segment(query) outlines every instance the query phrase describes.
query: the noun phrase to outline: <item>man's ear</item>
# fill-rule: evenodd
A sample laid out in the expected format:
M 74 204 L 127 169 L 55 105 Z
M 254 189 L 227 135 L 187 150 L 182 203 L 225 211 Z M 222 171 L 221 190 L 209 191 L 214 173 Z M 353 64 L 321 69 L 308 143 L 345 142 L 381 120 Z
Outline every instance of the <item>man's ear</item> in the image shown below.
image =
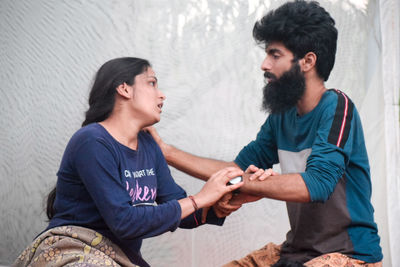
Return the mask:
M 299 62 L 301 70 L 304 72 L 307 72 L 314 68 L 316 64 L 317 57 L 315 53 L 313 52 L 308 52 Z
M 131 98 L 132 94 L 131 95 L 132 88 L 133 90 L 132 86 L 127 85 L 125 82 L 121 84 L 116 88 L 117 93 L 121 96 L 125 98 Z

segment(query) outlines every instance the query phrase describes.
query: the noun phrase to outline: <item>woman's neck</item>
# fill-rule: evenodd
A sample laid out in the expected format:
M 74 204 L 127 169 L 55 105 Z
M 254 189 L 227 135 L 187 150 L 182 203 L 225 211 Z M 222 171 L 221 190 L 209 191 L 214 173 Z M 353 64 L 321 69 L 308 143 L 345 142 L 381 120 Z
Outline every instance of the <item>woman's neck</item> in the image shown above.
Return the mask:
M 138 144 L 138 134 L 142 127 L 139 126 L 136 122 L 132 120 L 128 120 L 118 117 L 111 115 L 110 117 L 103 121 L 99 123 L 109 132 L 112 137 L 122 144 L 134 150 L 137 150 Z

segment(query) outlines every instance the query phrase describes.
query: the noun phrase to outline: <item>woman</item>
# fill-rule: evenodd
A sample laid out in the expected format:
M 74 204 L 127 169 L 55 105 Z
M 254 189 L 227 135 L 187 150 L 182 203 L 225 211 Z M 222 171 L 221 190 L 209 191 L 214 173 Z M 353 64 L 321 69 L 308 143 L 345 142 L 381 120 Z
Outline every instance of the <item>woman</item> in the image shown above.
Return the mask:
M 185 191 L 174 182 L 160 149 L 151 135 L 141 130 L 159 121 L 165 96 L 158 88 L 156 76 L 148 61 L 137 58 L 117 58 L 105 63 L 98 71 L 89 97 L 89 108 L 82 128 L 75 133 L 67 145 L 58 173 L 57 186 L 49 196 L 47 212 L 50 222 L 46 230 L 19 257 L 13 265 L 18 266 L 62 266 L 69 264 L 78 266 L 95 265 L 149 266 L 140 255 L 141 240 L 170 231 L 174 231 L 177 227 L 190 228 L 198 226 L 201 222 L 202 208 L 210 207 L 225 194 L 240 187 L 242 183 L 231 186 L 226 185 L 231 178 L 241 175 L 242 171 L 236 168 L 224 169 L 214 174 L 196 195 L 187 197 Z M 222 224 L 224 219 L 219 219 L 211 208 L 206 219 L 206 223 Z

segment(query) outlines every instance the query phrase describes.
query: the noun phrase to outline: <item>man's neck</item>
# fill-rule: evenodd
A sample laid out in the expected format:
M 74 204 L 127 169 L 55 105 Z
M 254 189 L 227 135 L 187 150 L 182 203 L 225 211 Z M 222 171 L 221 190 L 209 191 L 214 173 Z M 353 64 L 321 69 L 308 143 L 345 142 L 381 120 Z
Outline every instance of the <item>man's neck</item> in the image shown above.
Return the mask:
M 327 90 L 324 85 L 324 82 L 320 79 L 306 79 L 306 88 L 304 94 L 297 104 L 297 113 L 301 116 L 306 114 L 313 110 L 318 104 L 322 96 L 325 92 Z

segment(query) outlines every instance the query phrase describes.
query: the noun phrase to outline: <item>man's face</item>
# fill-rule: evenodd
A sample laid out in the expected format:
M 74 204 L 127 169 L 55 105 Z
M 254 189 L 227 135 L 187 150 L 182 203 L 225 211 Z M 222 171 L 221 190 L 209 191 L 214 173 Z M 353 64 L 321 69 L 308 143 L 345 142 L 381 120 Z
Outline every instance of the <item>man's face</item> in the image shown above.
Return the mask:
M 291 68 L 294 57 L 293 53 L 285 47 L 282 43 L 278 42 L 272 42 L 265 48 L 266 56 L 261 66 L 261 68 L 264 72 L 272 74 L 270 77 L 266 77 L 268 82 L 275 80 L 280 77 L 283 73 L 287 71 Z
M 281 113 L 295 106 L 303 95 L 305 90 L 305 79 L 303 74 L 297 61 L 293 61 L 294 57 L 292 52 L 286 48 L 282 43 L 275 42 L 268 45 L 266 49 L 267 55 L 261 67 L 264 72 L 264 76 L 267 83 L 263 90 L 263 109 L 271 113 Z

